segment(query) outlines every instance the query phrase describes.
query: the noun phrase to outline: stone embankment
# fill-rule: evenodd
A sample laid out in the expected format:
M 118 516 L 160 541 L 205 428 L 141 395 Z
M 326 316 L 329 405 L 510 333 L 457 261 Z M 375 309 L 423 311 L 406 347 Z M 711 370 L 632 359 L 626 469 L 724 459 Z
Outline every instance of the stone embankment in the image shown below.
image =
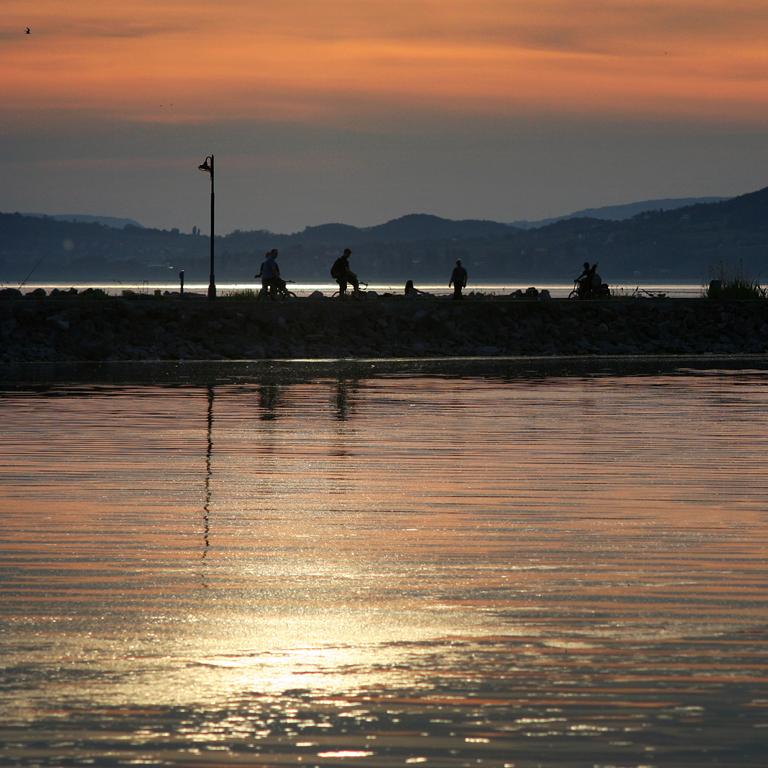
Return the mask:
M 0 362 L 141 360 L 294 359 L 564 355 L 751 354 L 768 353 L 768 301 L 718 302 L 703 300 L 635 299 L 587 302 L 560 300 L 538 301 L 514 300 L 503 297 L 474 297 L 458 303 L 446 298 L 342 300 L 312 298 L 273 302 L 238 301 L 222 297 L 213 302 L 203 300 L 102 298 L 94 301 L 81 296 L 64 298 L 26 298 L 0 301 Z

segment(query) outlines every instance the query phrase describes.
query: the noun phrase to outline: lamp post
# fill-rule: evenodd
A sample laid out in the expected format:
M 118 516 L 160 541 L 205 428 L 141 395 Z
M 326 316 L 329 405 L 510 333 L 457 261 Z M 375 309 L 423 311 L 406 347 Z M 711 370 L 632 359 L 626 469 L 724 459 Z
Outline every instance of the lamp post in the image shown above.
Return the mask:
M 211 198 L 210 205 L 211 209 L 210 216 L 211 225 L 210 240 L 210 274 L 208 292 L 208 299 L 212 300 L 216 298 L 216 292 L 214 262 L 214 228 L 215 206 L 214 177 L 214 154 L 206 157 L 203 164 L 199 165 L 199 170 L 208 172 L 210 174 L 211 186 Z

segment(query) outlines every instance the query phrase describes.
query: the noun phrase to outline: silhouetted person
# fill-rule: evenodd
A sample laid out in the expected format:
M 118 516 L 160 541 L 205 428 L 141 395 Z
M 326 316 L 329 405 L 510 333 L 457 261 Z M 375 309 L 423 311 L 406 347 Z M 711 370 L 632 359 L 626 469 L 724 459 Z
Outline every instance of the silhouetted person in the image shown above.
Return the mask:
M 463 267 L 460 259 L 456 261 L 456 266 L 453 270 L 448 286 L 449 288 L 453 285 L 454 289 L 453 300 L 460 300 L 463 298 L 462 293 L 462 289 L 466 286 L 467 280 L 467 270 Z
M 266 262 L 265 260 L 261 265 L 258 273 L 254 277 L 257 279 L 261 279 L 262 283 L 262 286 L 257 298 L 261 299 L 266 297 L 268 293 L 268 287 L 266 279 L 264 277 L 264 270 Z M 265 258 L 268 259 L 271 252 L 267 252 Z
M 423 291 L 416 289 L 414 285 L 412 280 L 408 280 L 405 285 L 404 294 L 411 297 L 416 296 L 425 295 Z
M 581 298 L 587 298 L 597 286 L 594 286 L 597 263 L 591 266 L 588 261 L 583 264 L 583 272 L 577 277 L 575 281 L 578 286 L 578 293 Z
M 359 291 L 359 282 L 356 274 L 351 269 L 349 265 L 349 257 L 352 252 L 348 248 L 344 250 L 343 255 L 336 260 L 331 269 L 331 276 L 335 279 L 339 286 L 339 297 L 344 299 L 346 292 L 347 284 L 350 283 L 354 289 L 354 295 L 358 295 Z
M 579 285 L 579 291 L 582 292 L 585 284 L 588 279 L 590 271 L 590 266 L 589 262 L 584 262 L 583 267 L 582 273 L 575 279 L 575 283 Z
M 280 283 L 280 271 L 276 261 L 278 254 L 277 249 L 273 249 L 269 253 L 262 269 L 262 284 L 268 289 L 270 298 L 275 300 Z

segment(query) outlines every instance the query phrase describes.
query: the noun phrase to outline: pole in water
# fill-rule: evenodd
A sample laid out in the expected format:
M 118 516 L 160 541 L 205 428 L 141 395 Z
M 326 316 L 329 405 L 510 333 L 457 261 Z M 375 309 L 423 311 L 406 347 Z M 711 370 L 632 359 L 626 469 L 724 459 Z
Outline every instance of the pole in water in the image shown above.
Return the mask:
M 184 270 L 181 270 L 179 274 L 180 284 L 180 296 L 182 296 L 183 298 L 184 292 L 184 282 L 185 274 Z

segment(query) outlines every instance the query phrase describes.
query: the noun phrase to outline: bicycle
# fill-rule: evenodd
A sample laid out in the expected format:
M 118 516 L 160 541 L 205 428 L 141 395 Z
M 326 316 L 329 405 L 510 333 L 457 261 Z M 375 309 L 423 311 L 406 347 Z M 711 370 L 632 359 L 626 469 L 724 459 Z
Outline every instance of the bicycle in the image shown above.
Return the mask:
M 582 283 L 575 281 L 573 290 L 568 294 L 568 299 L 575 299 L 584 300 L 604 298 L 611 295 L 608 285 L 601 282 L 598 287 L 587 287 Z
M 287 283 L 293 283 L 296 281 L 285 281 L 278 279 L 279 281 L 277 287 L 277 299 L 293 299 L 297 298 L 296 294 L 287 288 Z
M 287 282 L 293 283 L 294 281 L 285 281 L 278 277 L 273 278 L 274 282 L 273 286 L 262 287 L 256 298 L 257 301 L 294 299 L 297 298 L 296 294 L 287 288 Z M 272 291 L 274 288 L 274 294 Z
M 358 281 L 358 289 L 356 292 L 354 291 L 350 294 L 345 293 L 344 296 L 351 295 L 353 299 L 361 296 L 365 296 L 365 292 L 369 284 L 363 281 Z M 335 298 L 340 297 L 340 291 L 338 290 L 332 294 L 331 298 Z

